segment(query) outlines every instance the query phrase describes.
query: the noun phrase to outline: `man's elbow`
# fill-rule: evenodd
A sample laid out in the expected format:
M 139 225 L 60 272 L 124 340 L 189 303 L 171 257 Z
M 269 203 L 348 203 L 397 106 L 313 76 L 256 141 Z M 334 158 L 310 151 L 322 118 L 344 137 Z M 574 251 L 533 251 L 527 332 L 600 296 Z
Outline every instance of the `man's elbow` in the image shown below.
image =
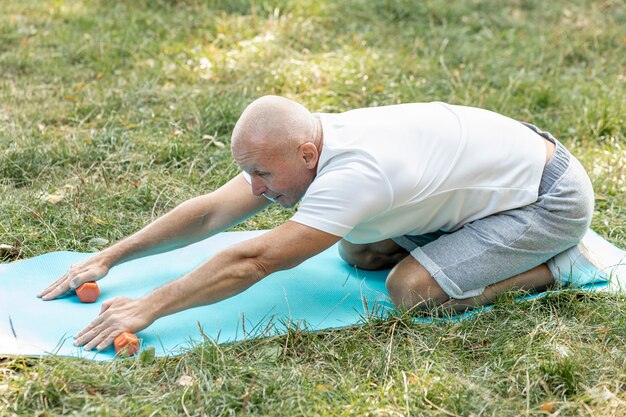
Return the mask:
M 259 258 L 252 258 L 248 260 L 251 264 L 254 271 L 253 275 L 255 276 L 255 281 L 259 281 L 273 273 L 279 270 L 269 263 Z
M 290 263 L 281 262 L 281 260 L 261 254 L 241 258 L 241 262 L 246 265 L 244 269 L 247 271 L 244 275 L 252 278 L 255 283 L 274 273 L 282 270 L 289 269 L 295 266 Z
M 259 281 L 280 269 L 271 260 L 243 245 L 239 244 L 226 250 L 222 255 L 229 258 L 229 263 L 232 263 L 234 267 L 233 271 L 236 278 L 248 281 L 253 284 Z

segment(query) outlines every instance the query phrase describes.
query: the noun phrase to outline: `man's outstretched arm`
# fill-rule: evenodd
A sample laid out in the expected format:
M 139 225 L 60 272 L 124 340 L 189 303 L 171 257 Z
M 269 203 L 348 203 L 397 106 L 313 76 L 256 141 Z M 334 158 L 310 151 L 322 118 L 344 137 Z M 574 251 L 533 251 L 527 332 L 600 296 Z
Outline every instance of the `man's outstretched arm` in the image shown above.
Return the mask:
M 221 252 L 188 274 L 162 287 L 139 299 L 131 299 L 120 297 L 106 301 L 99 316 L 77 335 L 76 346 L 84 345 L 87 350 L 95 348 L 102 350 L 112 343 L 116 336 L 125 331 L 136 332 L 143 329 L 159 318 L 185 309 L 217 302 L 240 293 L 273 272 L 291 268 L 331 246 L 338 241 L 339 237 L 288 220 L 288 222 L 256 238 L 238 244 Z
M 112 266 L 134 259 L 175 249 L 198 241 L 220 232 L 243 221 L 267 206 L 269 202 L 261 196 L 255 196 L 251 193 L 250 184 L 240 174 L 214 192 L 191 199 L 179 205 L 138 232 L 105 249 L 86 261 L 72 266 L 68 272 L 37 295 L 45 300 L 51 300 L 61 295 L 85 282 L 98 280 L 105 276 Z

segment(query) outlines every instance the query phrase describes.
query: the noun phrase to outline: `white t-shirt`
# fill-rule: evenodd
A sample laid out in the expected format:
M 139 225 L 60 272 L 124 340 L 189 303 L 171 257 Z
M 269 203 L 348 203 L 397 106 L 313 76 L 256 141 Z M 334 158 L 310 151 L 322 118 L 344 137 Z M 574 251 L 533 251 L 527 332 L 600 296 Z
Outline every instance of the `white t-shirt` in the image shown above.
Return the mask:
M 546 156 L 546 148 L 542 138 L 520 122 L 487 110 L 433 102 L 360 109 L 338 114 L 319 114 L 323 130 L 323 144 L 316 177 L 305 193 L 297 211 L 291 220 L 344 238 L 353 243 L 369 243 L 403 235 L 418 235 L 439 230 L 453 231 L 472 221 L 499 212 L 527 205 L 536 201 Z

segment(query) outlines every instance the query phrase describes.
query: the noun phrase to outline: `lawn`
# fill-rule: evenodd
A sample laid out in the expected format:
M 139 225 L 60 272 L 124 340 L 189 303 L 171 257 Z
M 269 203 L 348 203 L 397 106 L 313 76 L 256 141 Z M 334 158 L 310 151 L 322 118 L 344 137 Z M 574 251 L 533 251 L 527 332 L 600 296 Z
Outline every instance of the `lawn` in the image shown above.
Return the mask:
M 582 1 L 496 0 L 266 1 L 122 0 L 118 1 L 4 0 L 0 8 L 0 245 L 0 261 L 8 262 L 57 250 L 94 251 L 133 232 L 190 197 L 214 190 L 239 171 L 228 150 L 231 130 L 245 105 L 263 94 L 279 94 L 295 99 L 313 111 L 338 112 L 359 107 L 419 101 L 440 101 L 487 108 L 553 132 L 579 158 L 591 176 L 597 196 L 593 229 L 615 244 L 626 248 L 626 6 L 622 0 Z M 287 335 L 220 346 L 208 342 L 179 357 L 156 359 L 146 357 L 104 364 L 65 358 L 0 357 L 0 415 L 156 415 L 389 416 L 626 415 L 626 298 L 618 296 L 567 291 L 519 304 L 509 295 L 469 321 L 420 324 L 403 315 L 368 320 L 353 328 L 311 333 L 293 327 Z M 273 205 L 235 230 L 267 229 L 282 223 L 292 212 Z

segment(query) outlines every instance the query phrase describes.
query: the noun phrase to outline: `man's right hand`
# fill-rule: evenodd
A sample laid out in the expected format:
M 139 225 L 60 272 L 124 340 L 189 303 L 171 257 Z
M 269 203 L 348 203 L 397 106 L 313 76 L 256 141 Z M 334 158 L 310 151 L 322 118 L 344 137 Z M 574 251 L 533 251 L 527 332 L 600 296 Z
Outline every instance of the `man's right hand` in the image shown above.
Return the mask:
M 70 291 L 75 289 L 85 282 L 96 281 L 107 275 L 110 266 L 97 255 L 85 261 L 71 266 L 67 273 L 66 273 L 48 287 L 37 294 L 38 297 L 45 301 L 52 300 L 64 295 Z

